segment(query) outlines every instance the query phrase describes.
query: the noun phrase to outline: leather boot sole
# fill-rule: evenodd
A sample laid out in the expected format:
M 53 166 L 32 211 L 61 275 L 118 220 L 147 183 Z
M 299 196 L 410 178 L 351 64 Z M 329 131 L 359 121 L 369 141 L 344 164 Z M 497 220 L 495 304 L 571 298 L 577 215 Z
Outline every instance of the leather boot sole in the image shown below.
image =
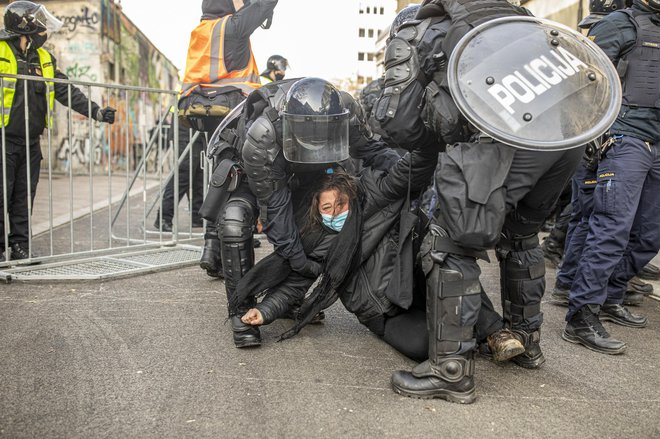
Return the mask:
M 256 338 L 257 337 L 245 337 L 245 338 L 238 340 L 235 337 L 234 340 L 235 347 L 240 348 L 245 348 L 256 347 L 261 346 L 261 340 Z
M 562 333 L 562 339 L 568 342 L 575 344 L 579 344 L 591 350 L 596 352 L 601 353 L 612 355 L 616 355 L 624 353 L 627 347 L 626 345 L 625 345 L 618 349 L 611 349 L 601 348 L 593 345 L 586 342 L 582 339 L 578 337 L 572 335 L 567 333 L 565 329 Z
M 453 403 L 465 404 L 469 404 L 474 402 L 476 398 L 476 387 L 466 392 L 457 392 L 444 389 L 433 389 L 421 391 L 416 391 L 414 392 L 407 389 L 404 389 L 398 386 L 394 383 L 392 383 L 393 391 L 404 396 L 419 399 L 443 399 Z
M 611 315 L 605 314 L 601 312 L 600 317 L 600 321 L 607 321 L 623 326 L 634 328 L 641 328 L 645 327 L 649 321 L 645 320 L 641 323 L 636 323 L 621 319 Z

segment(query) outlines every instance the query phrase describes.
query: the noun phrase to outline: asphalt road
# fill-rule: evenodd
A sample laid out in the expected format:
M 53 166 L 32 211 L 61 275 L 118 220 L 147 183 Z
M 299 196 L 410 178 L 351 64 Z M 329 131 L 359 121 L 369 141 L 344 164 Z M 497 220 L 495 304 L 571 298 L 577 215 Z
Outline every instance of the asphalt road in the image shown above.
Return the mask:
M 414 400 L 394 394 L 389 387 L 390 372 L 415 365 L 365 329 L 337 303 L 327 313 L 325 324 L 308 327 L 292 340 L 275 342 L 291 321 L 281 320 L 262 330 L 263 347 L 247 350 L 234 349 L 226 317 L 226 301 L 222 282 L 206 277 L 198 267 L 189 268 L 113 281 L 89 283 L 0 285 L 0 438 L 223 438 L 246 437 L 298 438 L 443 437 L 504 437 L 659 438 L 660 430 L 660 302 L 649 300 L 634 310 L 650 317 L 646 329 L 631 329 L 604 323 L 613 335 L 628 342 L 628 352 L 617 357 L 599 354 L 560 340 L 565 310 L 545 302 L 542 345 L 547 361 L 540 370 L 526 371 L 512 364 L 496 365 L 480 357 L 475 368 L 479 399 L 467 407 L 438 400 Z M 497 265 L 485 264 L 483 282 L 496 303 L 498 294 Z M 553 286 L 554 270 L 548 269 L 549 288 Z

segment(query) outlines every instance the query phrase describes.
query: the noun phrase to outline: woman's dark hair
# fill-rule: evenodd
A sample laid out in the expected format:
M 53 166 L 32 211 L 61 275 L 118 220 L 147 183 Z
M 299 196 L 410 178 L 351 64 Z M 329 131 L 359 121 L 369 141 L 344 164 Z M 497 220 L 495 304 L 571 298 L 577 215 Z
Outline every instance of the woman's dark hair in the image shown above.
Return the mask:
M 337 191 L 340 197 L 344 196 L 348 198 L 348 202 L 358 197 L 358 191 L 357 180 L 346 172 L 336 170 L 333 174 L 329 174 L 324 177 L 312 195 L 311 203 L 304 221 L 304 225 L 301 233 L 302 235 L 321 228 L 323 223 L 322 218 L 319 212 L 320 194 L 326 191 Z

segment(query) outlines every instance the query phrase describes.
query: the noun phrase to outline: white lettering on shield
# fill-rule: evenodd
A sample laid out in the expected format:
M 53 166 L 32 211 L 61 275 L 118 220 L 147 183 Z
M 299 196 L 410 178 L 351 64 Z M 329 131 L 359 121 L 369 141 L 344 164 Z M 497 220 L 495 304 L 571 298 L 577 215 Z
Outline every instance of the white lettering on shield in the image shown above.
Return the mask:
M 515 112 L 512 106 L 516 101 L 527 105 L 543 93 L 579 72 L 580 69 L 588 69 L 588 66 L 577 57 L 564 48 L 551 49 L 549 56 L 544 55 L 536 58 L 524 65 L 522 71 L 517 70 L 503 78 L 500 82 L 491 86 L 488 91 L 512 116 Z

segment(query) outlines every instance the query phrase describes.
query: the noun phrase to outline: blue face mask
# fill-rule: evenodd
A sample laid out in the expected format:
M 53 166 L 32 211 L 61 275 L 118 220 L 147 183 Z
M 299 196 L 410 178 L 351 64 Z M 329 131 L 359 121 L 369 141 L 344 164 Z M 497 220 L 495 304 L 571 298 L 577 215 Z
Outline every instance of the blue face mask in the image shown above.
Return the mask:
M 337 232 L 341 231 L 345 223 L 349 213 L 348 209 L 346 212 L 337 215 L 333 217 L 332 215 L 325 214 L 321 214 L 323 220 L 323 224 L 327 227 Z

